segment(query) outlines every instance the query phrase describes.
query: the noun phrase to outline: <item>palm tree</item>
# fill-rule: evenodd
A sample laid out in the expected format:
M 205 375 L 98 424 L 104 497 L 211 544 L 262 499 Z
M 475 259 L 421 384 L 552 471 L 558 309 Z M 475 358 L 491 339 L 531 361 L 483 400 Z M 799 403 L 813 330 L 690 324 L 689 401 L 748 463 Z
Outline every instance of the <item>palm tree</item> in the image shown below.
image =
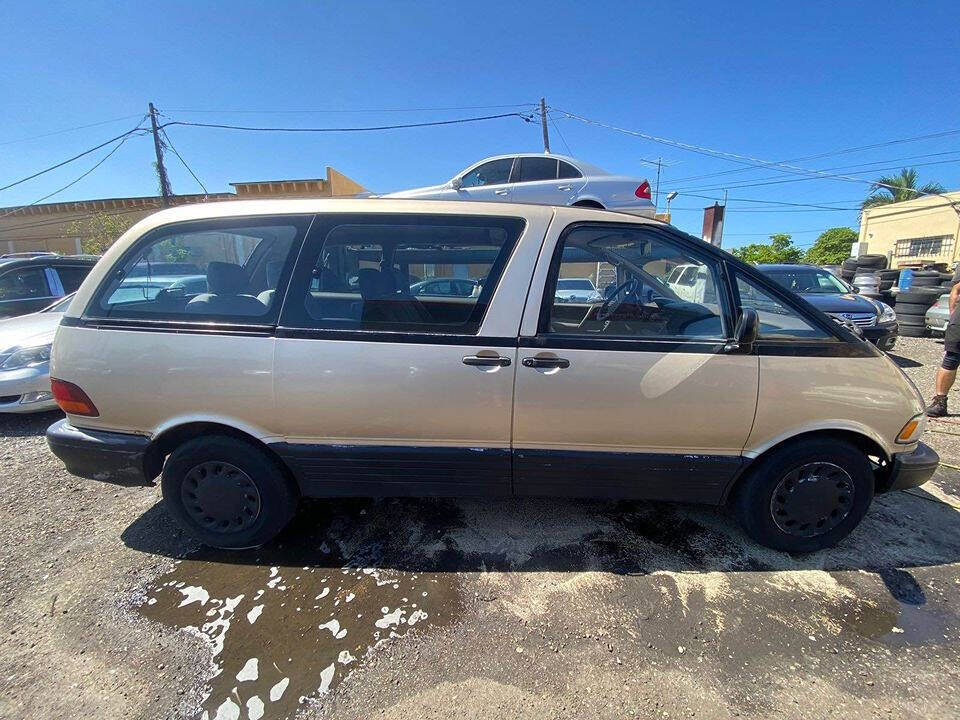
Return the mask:
M 863 209 L 909 200 L 923 195 L 944 193 L 946 189 L 938 183 L 928 183 L 919 188 L 916 187 L 917 179 L 917 174 L 914 168 L 904 168 L 897 175 L 880 177 L 871 185 L 871 193 L 862 203 Z

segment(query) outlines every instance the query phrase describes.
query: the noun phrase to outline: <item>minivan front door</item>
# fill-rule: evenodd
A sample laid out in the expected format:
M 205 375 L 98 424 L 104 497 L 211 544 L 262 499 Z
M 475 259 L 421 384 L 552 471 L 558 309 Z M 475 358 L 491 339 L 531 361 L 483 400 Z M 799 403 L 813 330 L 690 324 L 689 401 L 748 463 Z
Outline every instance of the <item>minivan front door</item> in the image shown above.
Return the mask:
M 727 340 L 732 332 L 731 301 L 718 261 L 654 226 L 592 223 L 571 226 L 556 240 L 547 239 L 528 302 L 521 332 L 514 412 L 514 481 L 517 494 L 626 497 L 719 503 L 741 463 L 741 451 L 752 427 L 758 393 L 758 357 L 729 351 Z M 558 277 L 616 278 L 591 302 L 565 302 L 554 291 Z M 680 298 L 665 281 L 678 265 L 695 265 L 703 269 L 707 284 L 700 302 Z
M 481 333 L 484 317 L 506 263 L 525 225 L 521 217 L 370 214 L 318 216 L 297 266 L 284 305 L 274 358 L 276 415 L 283 437 L 274 447 L 294 469 L 308 495 L 505 495 L 511 492 L 510 428 L 517 336 L 495 337 Z M 414 295 L 409 288 L 432 278 L 475 278 L 481 290 L 473 296 Z

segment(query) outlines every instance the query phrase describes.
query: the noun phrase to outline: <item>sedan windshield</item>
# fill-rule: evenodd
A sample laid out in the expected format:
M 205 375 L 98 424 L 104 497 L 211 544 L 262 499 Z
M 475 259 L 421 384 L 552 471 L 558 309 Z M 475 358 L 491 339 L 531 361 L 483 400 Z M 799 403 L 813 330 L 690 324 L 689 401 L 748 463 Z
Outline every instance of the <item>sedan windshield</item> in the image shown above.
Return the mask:
M 837 278 L 829 272 L 815 268 L 799 267 L 795 269 L 787 270 L 767 271 L 768 275 L 781 286 L 793 292 L 803 294 L 841 294 L 848 293 L 849 289 Z

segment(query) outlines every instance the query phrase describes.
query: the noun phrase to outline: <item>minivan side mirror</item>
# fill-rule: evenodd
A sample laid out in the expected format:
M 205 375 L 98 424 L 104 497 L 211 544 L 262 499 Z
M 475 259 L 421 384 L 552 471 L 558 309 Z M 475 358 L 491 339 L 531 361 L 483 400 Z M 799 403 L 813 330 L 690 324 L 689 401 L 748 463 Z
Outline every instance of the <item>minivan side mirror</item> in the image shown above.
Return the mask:
M 733 341 L 726 344 L 723 351 L 730 352 L 736 352 L 742 354 L 747 354 L 751 352 L 753 344 L 757 339 L 759 331 L 759 318 L 756 310 L 749 308 L 742 308 L 734 330 L 734 337 Z
M 457 190 L 461 189 L 462 185 L 462 181 L 460 177 L 455 177 L 450 181 L 450 185 L 452 189 Z

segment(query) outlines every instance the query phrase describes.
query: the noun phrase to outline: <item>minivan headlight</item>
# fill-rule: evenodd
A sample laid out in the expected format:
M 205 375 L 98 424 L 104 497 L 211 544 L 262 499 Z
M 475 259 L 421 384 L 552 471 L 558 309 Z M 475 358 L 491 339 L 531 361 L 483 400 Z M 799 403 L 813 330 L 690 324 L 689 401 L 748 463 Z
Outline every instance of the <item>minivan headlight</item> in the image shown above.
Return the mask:
M 877 304 L 880 306 L 881 314 L 878 321 L 882 323 L 896 321 L 897 317 L 894 308 L 883 302 L 877 300 Z
M 0 365 L 0 370 L 11 370 L 37 366 L 49 361 L 50 356 L 51 344 L 45 345 L 23 348 L 17 350 L 8 356 L 6 360 Z

